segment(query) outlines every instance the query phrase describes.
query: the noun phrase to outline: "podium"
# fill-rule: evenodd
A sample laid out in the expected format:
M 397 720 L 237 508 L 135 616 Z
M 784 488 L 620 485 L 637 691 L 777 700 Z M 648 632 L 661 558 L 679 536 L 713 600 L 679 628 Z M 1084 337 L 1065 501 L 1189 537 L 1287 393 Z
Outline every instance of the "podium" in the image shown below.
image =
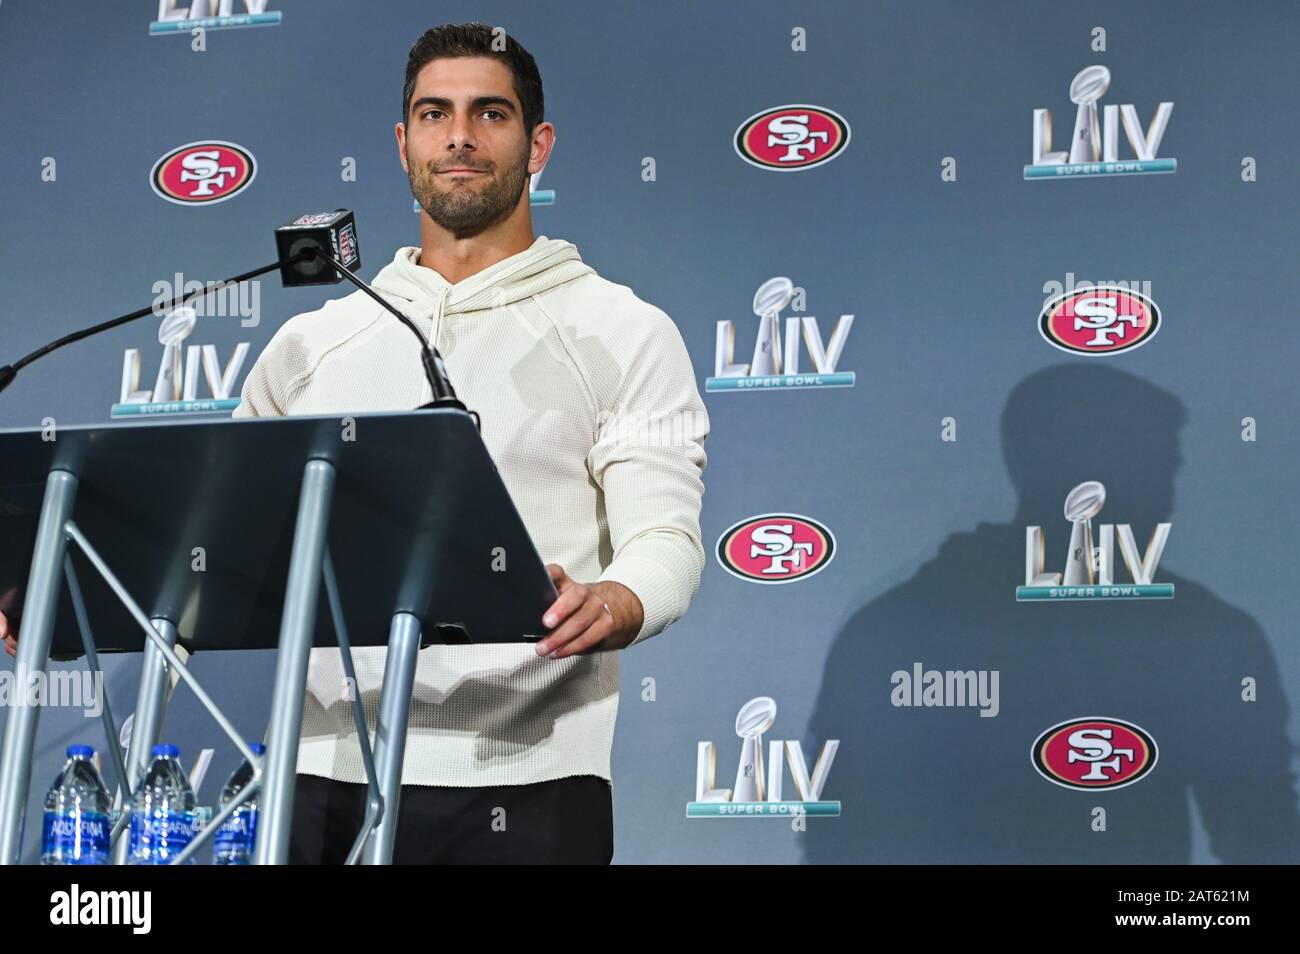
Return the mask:
M 132 792 L 141 783 L 162 723 L 169 672 L 179 675 L 255 769 L 253 779 L 176 860 L 189 858 L 245 799 L 260 796 L 255 864 L 284 864 L 287 858 L 299 737 L 310 649 L 336 648 L 355 687 L 350 646 L 388 646 L 373 751 L 360 698 L 350 699 L 370 789 L 367 814 L 348 861 L 391 862 L 409 710 L 418 651 L 426 645 L 532 641 L 557 593 L 469 413 L 439 408 L 391 413 L 209 420 L 158 419 L 119 424 L 0 430 L 0 547 L 23 558 L 0 567 L 0 594 L 25 581 L 16 666 L 27 674 L 45 670 L 51 657 L 81 657 L 97 672 L 99 652 L 140 652 L 142 669 L 129 747 L 124 762 L 106 697 L 102 717 L 118 779 Z M 276 648 L 276 668 L 264 756 L 255 755 L 175 651 L 179 645 L 189 652 Z M 8 713 L 0 758 L 0 864 L 18 863 L 40 707 L 16 704 Z M 126 863 L 125 811 L 115 829 L 114 860 Z

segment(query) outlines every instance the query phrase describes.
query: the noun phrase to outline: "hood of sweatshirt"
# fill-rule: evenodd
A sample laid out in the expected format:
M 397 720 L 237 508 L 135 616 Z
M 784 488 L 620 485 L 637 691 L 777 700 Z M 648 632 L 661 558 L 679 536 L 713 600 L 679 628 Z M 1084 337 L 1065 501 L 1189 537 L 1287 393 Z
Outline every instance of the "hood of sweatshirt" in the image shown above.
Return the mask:
M 537 237 L 530 247 L 504 259 L 452 285 L 436 271 L 418 264 L 421 249 L 417 247 L 400 247 L 392 261 L 377 274 L 372 284 L 377 291 L 402 300 L 409 317 L 425 321 L 432 315 L 430 341 L 437 343 L 439 327 L 444 316 L 487 310 L 518 302 L 595 270 L 583 262 L 575 245 L 567 241 L 543 237 Z

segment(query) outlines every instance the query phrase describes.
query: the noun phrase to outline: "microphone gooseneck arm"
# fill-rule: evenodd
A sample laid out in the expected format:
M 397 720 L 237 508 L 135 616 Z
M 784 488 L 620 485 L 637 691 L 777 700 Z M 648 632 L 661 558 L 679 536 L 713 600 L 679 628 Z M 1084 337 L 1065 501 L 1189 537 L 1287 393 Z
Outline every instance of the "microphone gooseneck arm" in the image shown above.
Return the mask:
M 321 246 L 309 245 L 296 253 L 269 265 L 243 273 L 220 282 L 210 282 L 194 292 L 175 296 L 165 306 L 153 305 L 64 336 L 23 357 L 11 365 L 0 366 L 0 392 L 13 382 L 19 370 L 40 358 L 64 346 L 151 314 L 164 314 L 220 288 L 252 279 L 269 272 L 324 258 L 340 274 L 402 322 L 416 337 L 420 344 L 422 365 L 433 396 L 429 403 L 422 405 L 421 409 L 451 407 L 467 411 L 474 419 L 477 427 L 481 428 L 481 420 L 476 412 L 468 410 L 458 398 L 450 382 L 441 357 L 429 344 L 406 315 L 384 299 Z
M 0 366 L 0 392 L 11 383 L 22 368 L 47 354 L 64 346 L 151 314 L 166 313 L 223 286 L 240 283 L 271 271 L 313 259 L 310 249 L 298 254 L 261 268 L 218 282 L 207 283 L 204 287 L 187 295 L 182 294 L 175 297 L 163 308 L 153 305 L 85 329 L 68 334 L 27 355 L 10 365 Z
M 406 315 L 382 297 L 330 254 L 319 247 L 309 245 L 301 254 L 308 256 L 309 260 L 321 256 L 349 281 L 401 321 L 416 337 L 420 344 L 422 361 L 426 377 L 430 384 L 433 400 L 421 407 L 421 409 L 439 407 L 455 407 L 466 411 L 465 406 L 457 397 L 448 377 L 441 357 L 428 342 Z M 477 414 L 472 413 L 477 421 Z

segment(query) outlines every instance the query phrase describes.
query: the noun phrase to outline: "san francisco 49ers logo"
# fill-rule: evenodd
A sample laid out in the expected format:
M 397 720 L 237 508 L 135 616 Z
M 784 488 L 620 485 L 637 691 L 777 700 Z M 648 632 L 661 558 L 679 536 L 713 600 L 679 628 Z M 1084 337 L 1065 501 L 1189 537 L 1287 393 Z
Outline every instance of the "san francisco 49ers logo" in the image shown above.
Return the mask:
M 252 153 L 237 144 L 220 141 L 200 141 L 184 145 L 166 154 L 155 163 L 150 175 L 151 188 L 162 198 L 181 205 L 209 204 L 224 201 L 245 189 L 255 178 L 256 164 Z
M 1160 322 L 1159 310 L 1151 299 L 1140 293 L 1116 286 L 1103 286 L 1074 290 L 1050 299 L 1045 305 L 1040 315 L 1040 332 L 1050 344 L 1068 352 L 1087 355 L 1112 354 L 1136 348 L 1150 340 L 1157 332 Z
M 1085 718 L 1063 722 L 1047 730 L 1033 743 L 1032 758 L 1034 766 L 1044 777 L 1058 785 L 1074 789 L 1114 789 L 1132 784 L 1150 772 L 1157 760 L 1157 746 L 1151 735 L 1135 724 L 1108 718 Z
M 764 169 L 780 171 L 802 170 L 828 161 L 838 155 L 848 143 L 850 136 L 848 123 L 835 112 L 821 107 L 795 104 L 771 108 L 758 113 L 743 122 L 735 134 L 735 149 L 745 161 Z
M 835 545 L 833 536 L 828 528 L 806 517 L 790 514 L 765 514 L 749 518 L 736 524 L 723 533 L 718 542 L 716 552 L 718 560 L 727 571 L 747 581 L 761 583 L 782 583 L 811 576 L 825 567 L 833 557 Z

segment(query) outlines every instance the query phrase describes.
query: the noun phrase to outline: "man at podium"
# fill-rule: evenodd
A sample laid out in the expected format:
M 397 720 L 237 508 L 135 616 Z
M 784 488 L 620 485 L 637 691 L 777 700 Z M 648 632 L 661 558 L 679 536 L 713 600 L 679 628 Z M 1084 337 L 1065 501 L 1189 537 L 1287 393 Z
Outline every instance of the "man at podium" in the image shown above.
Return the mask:
M 618 702 L 618 650 L 652 637 L 682 615 L 697 589 L 705 560 L 699 524 L 708 419 L 681 334 L 667 314 L 597 274 L 570 242 L 533 235 L 528 183 L 546 165 L 556 133 L 543 118 L 542 82 L 533 57 L 511 37 L 499 51 L 490 27 L 468 23 L 431 28 L 409 51 L 397 152 L 420 207 L 420 247 L 402 247 L 373 280 L 374 288 L 405 313 L 441 354 L 461 401 L 481 415 L 483 439 L 561 595 L 538 623 L 539 644 L 435 646 L 418 654 L 394 853 L 395 863 L 554 862 L 608 863 L 612 856 L 611 748 Z M 288 320 L 275 334 L 247 376 L 235 417 L 412 409 L 432 398 L 408 329 L 358 291 Z M 365 775 L 338 652 L 313 649 L 303 715 L 290 861 L 334 864 L 344 859 L 365 814 Z M 374 718 L 386 649 L 354 649 L 359 694 Z

